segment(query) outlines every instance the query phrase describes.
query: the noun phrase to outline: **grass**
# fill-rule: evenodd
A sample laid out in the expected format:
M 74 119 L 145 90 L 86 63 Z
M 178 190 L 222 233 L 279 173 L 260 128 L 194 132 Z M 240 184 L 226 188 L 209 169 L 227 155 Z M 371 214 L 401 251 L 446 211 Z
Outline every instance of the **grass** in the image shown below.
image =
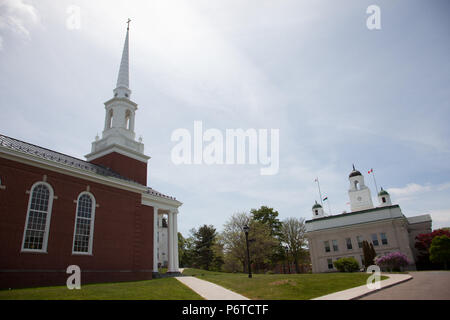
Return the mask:
M 185 269 L 182 275 L 191 275 L 215 283 L 251 299 L 276 300 L 304 300 L 314 298 L 335 292 L 366 284 L 367 278 L 371 275 L 364 273 L 338 273 L 316 274 L 256 274 L 250 279 L 247 274 L 241 273 L 230 273 L 214 272 L 197 269 Z M 382 281 L 388 277 L 382 276 Z
M 133 282 L 125 282 L 82 285 L 81 290 L 70 290 L 65 286 L 32 288 L 8 290 L 0 290 L 0 300 L 203 300 L 200 296 L 183 284 L 174 278 L 162 278 L 157 279 Z

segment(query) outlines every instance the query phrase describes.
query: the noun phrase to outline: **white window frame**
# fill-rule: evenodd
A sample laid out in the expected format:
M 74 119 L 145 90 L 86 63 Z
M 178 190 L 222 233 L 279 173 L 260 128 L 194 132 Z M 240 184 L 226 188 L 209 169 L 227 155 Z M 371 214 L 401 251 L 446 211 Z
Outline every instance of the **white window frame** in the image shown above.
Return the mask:
M 72 246 L 72 255 L 92 255 L 93 247 L 94 225 L 95 217 L 96 201 L 94 196 L 91 192 L 84 191 L 79 194 L 76 203 L 77 203 L 76 207 L 74 225 L 73 239 Z M 82 252 L 74 251 L 75 238 L 76 234 L 77 221 L 78 217 L 79 202 L 80 198 L 84 195 L 88 195 L 91 199 L 92 203 L 92 208 L 90 226 L 90 232 L 89 239 L 88 252 Z
M 54 191 L 51 185 L 44 181 L 40 181 L 33 184 L 30 190 L 29 200 L 28 201 L 27 214 L 24 228 L 22 244 L 21 248 L 21 252 L 47 253 L 48 241 L 52 211 L 52 206 L 54 198 Z M 47 211 L 46 222 L 42 247 L 42 249 L 34 249 L 24 248 L 29 218 L 31 206 L 31 202 L 35 188 L 41 184 L 45 185 L 49 190 L 49 195 Z

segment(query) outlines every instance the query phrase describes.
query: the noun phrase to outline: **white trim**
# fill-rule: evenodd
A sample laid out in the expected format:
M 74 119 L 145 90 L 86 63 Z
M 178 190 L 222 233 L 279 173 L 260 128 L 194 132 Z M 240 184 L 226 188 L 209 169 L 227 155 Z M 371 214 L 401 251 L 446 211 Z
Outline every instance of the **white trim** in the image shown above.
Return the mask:
M 27 214 L 23 234 L 22 246 L 21 247 L 21 252 L 47 253 L 48 241 L 49 234 L 50 230 L 50 224 L 52 212 L 52 208 L 54 193 L 52 186 L 48 183 L 43 181 L 38 181 L 31 186 L 27 209 Z M 31 202 L 34 190 L 40 184 L 45 185 L 49 190 L 49 195 L 47 211 L 46 222 L 43 241 L 42 245 L 42 249 L 34 249 L 24 248 L 25 241 L 27 228 L 29 219 L 29 215 L 31 207 Z
M 87 191 L 82 191 L 78 196 L 77 200 L 77 204 L 75 213 L 74 230 L 73 236 L 72 251 L 72 255 L 92 255 L 93 243 L 95 214 L 96 202 L 95 198 L 93 194 Z M 91 198 L 92 204 L 91 208 L 90 231 L 89 239 L 88 252 L 75 252 L 74 249 L 75 240 L 76 232 L 76 228 L 78 215 L 79 201 L 82 195 L 87 195 Z
M 139 153 L 130 149 L 117 144 L 113 144 L 109 145 L 105 148 L 101 150 L 89 153 L 90 154 L 85 155 L 87 161 L 91 161 L 114 152 L 118 153 L 120 154 L 145 163 L 147 163 L 150 158 L 151 160 L 151 157 Z
M 182 203 L 176 200 L 164 198 L 152 195 L 147 193 L 143 193 L 142 195 L 141 204 L 147 206 L 152 206 L 150 207 L 156 206 L 160 208 L 158 209 L 171 210 L 176 209 L 182 205 Z

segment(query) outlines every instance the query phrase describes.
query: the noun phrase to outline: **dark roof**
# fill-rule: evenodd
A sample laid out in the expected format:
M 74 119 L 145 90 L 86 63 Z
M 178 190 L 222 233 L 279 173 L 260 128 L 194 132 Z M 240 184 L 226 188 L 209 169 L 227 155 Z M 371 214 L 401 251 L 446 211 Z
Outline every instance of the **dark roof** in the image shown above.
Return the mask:
M 355 170 L 354 170 L 350 173 L 349 177 L 359 176 L 363 175 L 359 172 L 361 171 Z
M 380 196 L 385 195 L 389 195 L 389 193 L 385 190 L 382 188 L 381 187 L 381 191 L 377 194 Z
M 374 211 L 383 210 L 387 208 L 391 208 L 398 207 L 400 206 L 397 204 L 396 205 L 380 207 L 358 211 L 353 212 L 345 213 L 329 216 L 314 219 L 305 221 L 305 223 L 309 223 L 314 221 L 325 220 L 343 217 L 344 216 L 355 215 L 365 213 L 370 211 Z
M 317 200 L 316 202 L 313 206 L 312 209 L 321 208 L 323 207 L 321 205 L 317 203 Z
M 361 172 L 355 169 L 355 165 L 353 165 L 353 169 L 349 176 L 349 178 L 356 176 L 360 176 L 363 174 L 359 173 Z
M 108 177 L 112 177 L 126 181 L 133 184 L 142 186 L 144 185 L 122 176 L 116 172 L 107 167 L 95 164 L 70 156 L 51 150 L 25 142 L 0 134 L 0 147 L 4 147 L 16 151 L 31 155 L 37 158 L 40 158 L 52 161 L 59 164 L 85 171 L 87 173 L 92 173 Z M 175 198 L 163 194 L 147 186 L 147 193 L 164 198 L 176 200 Z

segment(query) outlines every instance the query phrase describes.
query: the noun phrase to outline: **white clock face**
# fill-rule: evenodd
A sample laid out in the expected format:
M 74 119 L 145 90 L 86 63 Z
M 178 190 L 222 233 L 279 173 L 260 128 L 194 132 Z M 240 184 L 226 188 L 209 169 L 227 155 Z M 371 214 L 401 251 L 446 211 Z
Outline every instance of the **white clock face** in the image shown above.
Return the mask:
M 357 200 L 360 201 L 363 199 L 359 196 L 358 198 L 357 196 Z

